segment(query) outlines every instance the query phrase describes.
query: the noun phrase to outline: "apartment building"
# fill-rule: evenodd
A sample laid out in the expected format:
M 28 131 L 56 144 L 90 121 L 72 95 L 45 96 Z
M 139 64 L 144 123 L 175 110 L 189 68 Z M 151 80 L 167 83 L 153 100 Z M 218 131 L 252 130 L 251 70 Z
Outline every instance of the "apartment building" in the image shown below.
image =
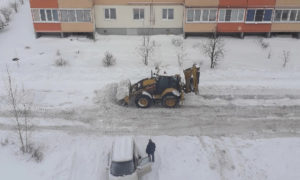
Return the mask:
M 293 33 L 300 36 L 300 0 L 113 0 L 30 0 L 34 28 L 37 35 L 44 33 L 60 33 L 62 36 L 67 33 L 89 33 L 93 34 L 97 32 L 101 34 L 138 35 L 147 34 L 182 34 L 186 35 L 193 34 L 218 32 L 219 33 L 238 33 L 243 37 L 245 33 L 263 33 L 267 34 L 284 32 Z

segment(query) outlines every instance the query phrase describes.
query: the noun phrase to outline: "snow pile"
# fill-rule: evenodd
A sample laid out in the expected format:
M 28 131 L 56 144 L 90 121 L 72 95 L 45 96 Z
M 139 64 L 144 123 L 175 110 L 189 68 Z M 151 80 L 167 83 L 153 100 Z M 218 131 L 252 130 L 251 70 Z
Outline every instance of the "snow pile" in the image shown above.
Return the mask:
M 125 80 L 119 82 L 121 83 L 119 83 L 117 88 L 116 99 L 119 101 L 123 100 L 126 96 L 129 96 L 131 83 L 129 79 Z

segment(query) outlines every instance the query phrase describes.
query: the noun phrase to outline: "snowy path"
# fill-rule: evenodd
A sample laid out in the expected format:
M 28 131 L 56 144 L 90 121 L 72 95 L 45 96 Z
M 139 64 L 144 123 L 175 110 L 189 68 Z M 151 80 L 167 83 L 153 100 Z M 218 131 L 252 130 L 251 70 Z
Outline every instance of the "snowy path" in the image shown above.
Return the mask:
M 179 136 L 183 135 L 212 136 L 240 136 L 253 137 L 251 136 L 266 137 L 298 136 L 300 132 L 300 105 L 291 105 L 287 106 L 279 105 L 233 105 L 235 104 L 219 105 L 215 104 L 211 105 L 200 105 L 198 101 L 200 97 L 188 96 L 184 104 L 180 108 L 172 109 L 167 109 L 163 108 L 158 105 L 147 109 L 137 109 L 135 106 L 125 107 L 120 106 L 112 102 L 106 97 L 102 97 L 100 102 L 96 103 L 93 107 L 82 107 L 59 110 L 55 109 L 44 111 L 38 111 L 31 113 L 35 120 L 47 121 L 34 126 L 36 130 L 57 130 L 76 133 L 89 133 L 118 135 L 123 134 L 146 135 L 174 135 Z M 13 125 L 0 121 L 0 129 L 13 129 Z M 54 119 L 63 119 L 66 123 L 58 124 L 54 123 L 47 125 Z M 6 118 L 10 116 L 7 111 L 0 111 L 0 117 Z M 279 100 L 270 98 L 267 99 L 275 102 Z M 257 95 L 255 102 L 260 100 Z M 300 102 L 298 98 L 294 99 L 294 101 Z M 236 98 L 232 97 L 229 101 L 232 101 Z M 201 100 L 204 104 L 206 101 Z M 36 123 L 33 120 L 32 124 Z

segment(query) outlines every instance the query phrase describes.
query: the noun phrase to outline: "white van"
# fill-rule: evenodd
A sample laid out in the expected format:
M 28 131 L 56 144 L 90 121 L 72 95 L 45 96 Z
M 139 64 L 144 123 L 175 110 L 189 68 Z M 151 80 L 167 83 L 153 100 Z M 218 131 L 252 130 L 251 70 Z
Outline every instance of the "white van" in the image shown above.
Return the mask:
M 108 155 L 108 164 L 107 168 L 108 172 L 108 180 L 138 180 L 140 176 L 141 176 L 150 171 L 151 171 L 151 163 L 148 157 L 142 158 L 141 157 L 136 146 L 134 141 L 132 137 L 119 137 L 114 140 L 112 150 Z

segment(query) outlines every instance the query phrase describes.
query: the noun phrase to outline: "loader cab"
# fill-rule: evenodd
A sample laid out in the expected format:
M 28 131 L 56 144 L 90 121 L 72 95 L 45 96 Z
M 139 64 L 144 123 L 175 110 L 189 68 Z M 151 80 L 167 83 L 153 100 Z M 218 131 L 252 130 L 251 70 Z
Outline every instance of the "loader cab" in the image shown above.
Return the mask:
M 111 152 L 108 155 L 108 163 L 107 167 L 108 173 L 108 180 L 138 180 L 140 176 L 144 175 L 146 173 L 151 170 L 151 163 L 147 157 L 147 159 L 143 158 L 139 155 L 138 150 L 136 146 L 132 137 L 120 137 L 116 138 L 113 144 Z
M 178 76 L 158 76 L 157 79 L 156 94 L 161 94 L 163 93 L 165 89 L 169 88 L 173 88 L 179 91 L 180 91 L 180 77 Z

